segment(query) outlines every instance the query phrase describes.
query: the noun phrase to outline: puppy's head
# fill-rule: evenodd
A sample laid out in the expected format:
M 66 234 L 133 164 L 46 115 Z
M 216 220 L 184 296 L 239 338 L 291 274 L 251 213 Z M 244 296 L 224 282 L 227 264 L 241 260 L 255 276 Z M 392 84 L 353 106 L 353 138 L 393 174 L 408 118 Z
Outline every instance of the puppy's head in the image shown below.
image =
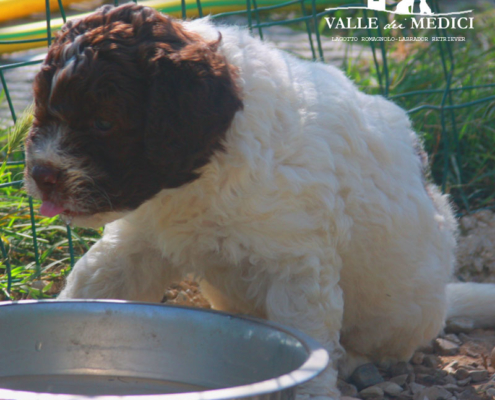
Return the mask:
M 235 114 L 242 106 L 234 69 L 218 51 L 220 41 L 208 42 L 198 35 L 185 29 L 180 21 L 174 21 L 152 9 L 134 4 L 117 7 L 105 6 L 86 18 L 66 24 L 56 38 L 34 82 L 35 109 L 33 126 L 26 141 L 25 186 L 30 194 L 43 200 L 41 212 L 49 216 L 62 214 L 75 219 L 76 224 L 92 225 L 108 221 L 110 215 L 135 209 L 163 189 L 179 187 L 198 178 L 197 169 L 206 164 L 214 152 L 221 150 L 222 140 Z

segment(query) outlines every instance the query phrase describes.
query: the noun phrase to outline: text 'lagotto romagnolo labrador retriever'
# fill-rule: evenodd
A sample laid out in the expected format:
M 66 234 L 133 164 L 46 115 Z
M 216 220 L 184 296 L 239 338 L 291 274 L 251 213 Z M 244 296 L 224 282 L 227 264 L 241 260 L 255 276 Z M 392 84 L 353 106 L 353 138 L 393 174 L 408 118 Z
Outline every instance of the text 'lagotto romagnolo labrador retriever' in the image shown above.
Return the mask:
M 299 391 L 301 398 L 337 398 L 337 369 L 345 375 L 364 362 L 388 363 L 409 359 L 416 348 L 438 335 L 446 317 L 472 316 L 479 326 L 495 322 L 495 291 L 492 285 L 448 284 L 454 260 L 456 222 L 446 197 L 424 179 L 425 156 L 405 112 L 385 98 L 363 94 L 338 69 L 321 63 L 303 61 L 259 41 L 242 28 L 214 26 L 207 18 L 184 23 L 139 5 L 129 4 L 116 8 L 107 5 L 85 18 L 65 24 L 52 46 L 34 82 L 35 120 L 26 143 L 27 161 L 25 176 L 27 192 L 43 200 L 41 213 L 50 217 L 59 214 L 77 226 L 106 226 L 103 236 L 76 265 L 60 298 L 105 298 L 160 302 L 166 286 L 193 272 L 202 282 L 202 291 L 216 309 L 251 314 L 294 327 L 318 339 L 330 353 L 334 364 Z

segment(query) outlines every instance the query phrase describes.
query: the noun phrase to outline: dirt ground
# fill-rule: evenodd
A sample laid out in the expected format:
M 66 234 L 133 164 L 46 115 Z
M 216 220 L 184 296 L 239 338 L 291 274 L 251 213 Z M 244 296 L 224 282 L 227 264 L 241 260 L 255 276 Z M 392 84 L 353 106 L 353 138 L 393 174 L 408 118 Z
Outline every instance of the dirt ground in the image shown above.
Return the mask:
M 458 259 L 454 277 L 461 281 L 490 282 L 495 282 L 495 213 L 488 210 L 484 210 L 472 215 L 466 216 L 460 219 L 460 236 L 458 241 L 457 258 Z
M 495 399 L 495 330 L 474 330 L 462 325 L 447 328 L 456 332 L 443 333 L 430 345 L 417 351 L 410 363 L 400 363 L 385 370 L 370 364 L 361 370 L 357 370 L 347 382 L 339 381 L 339 387 L 346 400 L 357 398 L 368 400 L 395 399 L 404 400 L 464 400 Z M 457 260 L 453 281 L 495 282 L 495 213 L 488 210 L 460 218 Z M 209 304 L 201 294 L 197 283 L 187 280 L 168 289 L 163 300 L 168 304 L 173 304 L 209 308 Z

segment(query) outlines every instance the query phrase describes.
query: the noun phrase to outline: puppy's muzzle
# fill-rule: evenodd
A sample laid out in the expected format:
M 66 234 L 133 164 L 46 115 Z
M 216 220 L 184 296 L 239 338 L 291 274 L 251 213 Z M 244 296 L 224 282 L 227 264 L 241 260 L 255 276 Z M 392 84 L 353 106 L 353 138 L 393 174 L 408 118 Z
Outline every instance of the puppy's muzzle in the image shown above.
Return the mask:
M 32 168 L 31 175 L 35 182 L 38 187 L 43 194 L 48 197 L 55 189 L 58 182 L 60 178 L 60 171 L 52 166 L 42 165 L 36 165 Z

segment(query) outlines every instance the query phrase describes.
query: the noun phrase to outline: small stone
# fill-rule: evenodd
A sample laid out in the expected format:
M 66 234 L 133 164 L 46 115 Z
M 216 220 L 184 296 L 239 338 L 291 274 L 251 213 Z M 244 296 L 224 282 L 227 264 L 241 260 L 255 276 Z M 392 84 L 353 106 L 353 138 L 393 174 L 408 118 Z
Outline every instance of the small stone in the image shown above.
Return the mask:
M 409 374 L 404 374 L 403 375 L 399 375 L 391 378 L 389 381 L 399 385 L 403 387 L 407 382 Z
M 446 383 L 445 379 L 437 374 L 417 374 L 416 379 L 417 382 L 428 386 L 435 385 L 442 385 L 446 384 Z
M 446 324 L 445 331 L 449 333 L 469 333 L 475 329 L 475 324 L 473 319 L 461 317 L 457 317 L 447 320 Z
M 478 387 L 478 391 L 482 391 L 486 392 L 489 389 L 495 389 L 495 377 L 492 377 L 489 381 L 483 384 Z
M 346 382 L 340 379 L 338 379 L 337 383 L 337 387 L 339 390 L 342 396 L 352 397 L 356 397 L 358 393 L 358 392 L 357 388 L 353 385 Z
M 374 364 L 370 363 L 369 364 L 365 364 L 357 368 L 352 374 L 350 378 L 350 382 L 356 386 L 358 390 L 362 391 L 364 389 L 382 382 L 384 381 L 377 368 Z
M 409 388 L 412 394 L 416 394 L 420 392 L 425 389 L 425 386 L 414 382 L 410 382 L 412 383 L 409 383 Z
M 461 389 L 456 385 L 458 384 L 445 384 L 447 385 L 443 385 L 443 388 L 447 390 L 452 393 L 461 391 Z
M 441 369 L 435 369 L 435 375 L 443 378 L 447 376 L 448 374 L 448 372 Z
M 448 375 L 444 378 L 446 382 L 446 384 L 457 384 L 457 380 L 451 375 L 450 374 Z
M 462 345 L 462 342 L 457 335 L 453 333 L 451 333 L 444 335 L 443 338 L 458 345 Z
M 429 386 L 433 385 L 435 382 L 435 380 L 433 376 L 429 374 L 419 373 L 417 374 L 416 375 L 416 382 L 424 385 Z
M 452 373 L 456 371 L 459 366 L 459 362 L 456 360 L 453 361 L 444 367 L 444 370 L 448 372 L 448 373 Z
M 471 379 L 473 383 L 481 382 L 482 381 L 487 380 L 489 376 L 489 372 L 486 370 L 471 370 L 473 371 L 469 371 L 469 376 Z
M 400 362 L 398 363 L 393 365 L 391 368 L 390 372 L 392 376 L 396 376 L 413 373 L 414 369 L 411 364 L 404 362 Z
M 400 400 L 412 400 L 413 398 L 414 397 L 410 394 L 405 392 L 403 392 L 395 399 Z
M 450 400 L 453 396 L 450 392 L 441 387 L 437 386 L 433 386 L 424 389 L 420 392 L 416 394 L 415 393 L 414 400 L 422 400 L 426 399 L 431 400 L 439 400 L 443 399 L 446 400 Z
M 389 381 L 387 382 L 383 382 L 376 385 L 374 386 L 382 389 L 386 395 L 393 397 L 395 397 L 402 393 L 403 391 L 402 387 L 395 383 Z
M 359 398 L 347 396 L 342 396 L 341 395 L 340 400 L 359 400 Z
M 474 388 L 470 387 L 462 392 L 458 397 L 459 400 L 483 400 L 483 398 L 478 395 L 477 394 Z
M 421 365 L 423 362 L 425 355 L 424 353 L 420 352 L 415 352 L 413 355 L 412 359 L 411 357 L 411 363 L 417 365 Z
M 167 299 L 168 300 L 172 300 L 176 298 L 178 294 L 178 291 L 175 289 L 169 289 L 165 291 L 165 296 Z
M 375 400 L 384 398 L 384 391 L 379 387 L 375 386 L 371 386 L 359 392 L 360 397 L 364 399 L 370 399 Z
M 426 355 L 424 358 L 423 362 L 424 366 L 431 368 L 437 368 L 441 363 L 440 359 L 437 356 L 433 355 Z
M 471 378 L 469 376 L 468 378 L 460 380 L 457 381 L 457 385 L 460 386 L 466 386 L 471 382 Z
M 468 370 L 464 368 L 460 367 L 462 368 L 459 368 L 455 371 L 454 376 L 457 380 L 463 380 L 469 377 L 470 375 Z
M 491 352 L 490 358 L 491 364 L 492 367 L 495 368 L 495 347 L 494 347 Z
M 448 375 L 446 371 L 435 369 L 431 369 L 424 367 L 424 372 L 416 374 L 416 382 L 423 384 L 430 385 L 442 385 L 446 384 L 445 377 Z
M 179 303 L 185 303 L 189 300 L 187 295 L 183 292 L 182 291 L 178 293 L 175 300 Z
M 495 388 L 489 388 L 486 392 L 487 395 L 493 398 L 495 398 Z
M 418 365 L 414 366 L 414 372 L 417 374 L 432 374 L 434 373 L 434 369 L 423 365 Z
M 35 289 L 42 290 L 46 285 L 44 281 L 40 280 L 36 280 L 32 282 L 31 282 L 30 286 Z
M 443 356 L 452 356 L 458 354 L 459 350 L 459 345 L 456 344 L 448 340 L 440 338 L 436 338 L 438 339 L 435 339 L 435 347 L 438 353 Z

